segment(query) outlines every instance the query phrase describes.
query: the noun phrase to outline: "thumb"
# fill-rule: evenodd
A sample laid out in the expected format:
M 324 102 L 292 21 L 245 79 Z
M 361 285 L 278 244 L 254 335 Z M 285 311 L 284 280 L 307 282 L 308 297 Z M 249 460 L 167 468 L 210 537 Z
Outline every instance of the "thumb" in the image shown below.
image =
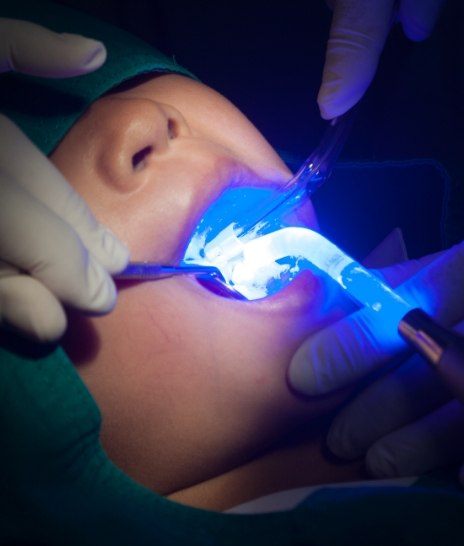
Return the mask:
M 299 348 L 293 358 L 289 370 L 289 382 L 297 390 L 307 395 L 317 395 L 325 393 L 329 390 L 337 388 L 338 383 L 349 382 L 358 377 L 357 366 L 362 367 L 364 362 L 366 366 L 380 365 L 389 358 L 391 346 L 388 351 L 382 350 L 382 344 L 377 344 L 372 334 L 373 330 L 372 316 L 365 308 L 337 322 L 307 339 Z M 435 260 L 440 254 L 435 254 L 415 260 L 410 260 L 378 270 L 377 274 L 394 288 L 405 282 Z
M 288 370 L 288 381 L 295 390 L 307 396 L 315 396 L 324 395 L 344 387 L 350 384 L 385 364 L 394 353 L 404 348 L 404 344 L 395 331 L 384 332 L 380 321 L 368 309 L 364 308 L 318 332 L 304 341 L 293 357 Z
M 356 2 L 349 0 L 337 0 L 334 5 L 333 18 L 327 47 L 325 63 L 323 71 L 322 82 L 317 98 L 322 118 L 327 119 L 332 119 L 346 112 L 361 99 L 373 79 L 383 47 L 391 25 L 393 13 L 394 0 L 378 0 L 374 3 L 370 0 L 360 0 Z
M 104 45 L 98 41 L 73 34 L 60 34 L 49 30 L 32 22 L 10 19 L 0 19 L 0 72 L 15 71 L 30 75 L 55 78 L 76 76 L 90 72 L 100 67 L 106 61 L 106 50 Z

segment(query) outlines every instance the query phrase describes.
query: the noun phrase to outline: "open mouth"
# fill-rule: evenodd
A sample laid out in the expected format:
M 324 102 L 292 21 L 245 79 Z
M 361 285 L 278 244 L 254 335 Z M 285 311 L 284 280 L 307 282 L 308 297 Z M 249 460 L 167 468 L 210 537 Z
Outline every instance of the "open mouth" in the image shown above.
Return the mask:
M 227 190 L 207 209 L 193 233 L 183 259 L 183 264 L 213 265 L 221 271 L 224 280 L 201 278 L 197 279 L 200 285 L 216 295 L 232 299 L 253 300 L 262 299 L 275 294 L 292 281 L 300 269 L 292 258 L 273 257 L 269 253 L 260 256 L 260 245 L 255 245 L 256 253 L 253 260 L 248 259 L 246 264 L 241 263 L 240 251 L 246 247 L 235 235 L 236 228 L 247 222 L 250 213 L 259 208 L 263 201 L 267 201 L 277 194 L 276 189 L 267 187 L 235 187 Z M 265 234 L 269 235 L 285 227 L 292 226 L 306 227 L 306 222 L 293 210 L 281 217 L 277 214 L 262 230 L 247 237 L 247 243 Z M 231 248 L 231 258 L 227 258 L 228 252 L 223 250 Z

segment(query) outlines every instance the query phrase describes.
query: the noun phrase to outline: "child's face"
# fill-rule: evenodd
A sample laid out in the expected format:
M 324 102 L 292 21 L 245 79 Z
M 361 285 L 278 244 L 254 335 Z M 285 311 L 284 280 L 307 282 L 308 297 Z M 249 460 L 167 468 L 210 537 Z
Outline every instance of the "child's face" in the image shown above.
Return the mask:
M 271 299 L 254 302 L 240 302 L 213 295 L 191 278 L 176 278 L 134 285 L 120 290 L 116 308 L 110 315 L 99 318 L 71 317 L 70 335 L 64 344 L 101 409 L 103 417 L 102 441 L 109 455 L 121 468 L 146 485 L 165 493 L 197 483 L 237 465 L 296 422 L 309 418 L 327 406 L 327 401 L 311 402 L 300 400 L 289 389 L 284 376 L 291 356 L 305 337 L 335 317 L 328 310 L 326 289 L 320 279 L 307 273 Z M 292 175 L 258 131 L 231 103 L 208 87 L 181 76 L 165 75 L 98 100 L 70 131 L 51 158 L 89 205 L 99 220 L 108 226 L 130 247 L 132 260 L 148 260 L 170 264 L 177 263 L 199 218 L 215 197 L 232 184 L 257 185 L 281 184 Z M 299 215 L 312 228 L 316 221 L 310 203 Z

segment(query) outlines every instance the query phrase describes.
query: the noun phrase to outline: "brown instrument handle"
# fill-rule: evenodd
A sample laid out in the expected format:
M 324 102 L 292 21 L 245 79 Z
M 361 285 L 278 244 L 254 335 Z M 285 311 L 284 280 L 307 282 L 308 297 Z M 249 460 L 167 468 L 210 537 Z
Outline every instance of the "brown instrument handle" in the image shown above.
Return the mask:
M 414 309 L 404 316 L 398 327 L 399 332 L 406 341 L 426 358 L 430 365 L 434 368 L 456 397 L 464 403 L 464 337 L 440 325 L 421 309 Z

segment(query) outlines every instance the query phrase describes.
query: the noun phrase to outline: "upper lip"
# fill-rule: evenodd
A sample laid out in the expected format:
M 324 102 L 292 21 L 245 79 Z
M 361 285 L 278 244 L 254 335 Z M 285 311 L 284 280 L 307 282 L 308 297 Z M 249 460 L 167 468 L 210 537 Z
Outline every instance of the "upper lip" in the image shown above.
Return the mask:
M 279 180 L 269 181 L 261 177 L 252 169 L 248 166 L 232 158 L 226 158 L 225 167 L 212 169 L 208 175 L 208 179 L 216 183 L 211 188 L 208 194 L 204 196 L 193 206 L 182 230 L 183 234 L 175 252 L 175 263 L 178 263 L 183 257 L 187 246 L 193 234 L 196 227 L 207 210 L 222 193 L 230 188 L 241 186 L 248 187 L 257 187 L 278 188 L 280 184 L 286 180 L 283 177 Z

